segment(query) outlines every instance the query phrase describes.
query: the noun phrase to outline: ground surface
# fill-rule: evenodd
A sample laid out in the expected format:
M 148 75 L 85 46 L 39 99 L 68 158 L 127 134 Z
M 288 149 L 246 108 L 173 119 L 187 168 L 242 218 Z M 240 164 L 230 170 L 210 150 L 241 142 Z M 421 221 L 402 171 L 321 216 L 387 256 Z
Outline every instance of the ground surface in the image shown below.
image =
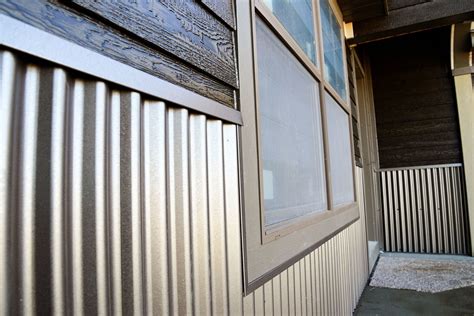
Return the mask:
M 474 258 L 465 256 L 445 255 L 409 254 L 392 254 L 386 253 L 381 254 L 375 270 L 370 281 L 370 286 L 388 288 L 414 290 L 424 292 L 441 292 L 470 286 L 474 286 Z
M 364 291 L 354 314 L 359 315 L 474 315 L 474 264 L 473 258 L 466 257 L 411 254 L 382 254 L 377 264 L 370 283 Z
M 382 288 L 368 286 L 364 291 L 354 315 L 401 315 L 405 316 L 412 315 L 474 315 L 474 287 L 461 288 L 437 293 L 427 293 L 410 290 L 406 290 Z

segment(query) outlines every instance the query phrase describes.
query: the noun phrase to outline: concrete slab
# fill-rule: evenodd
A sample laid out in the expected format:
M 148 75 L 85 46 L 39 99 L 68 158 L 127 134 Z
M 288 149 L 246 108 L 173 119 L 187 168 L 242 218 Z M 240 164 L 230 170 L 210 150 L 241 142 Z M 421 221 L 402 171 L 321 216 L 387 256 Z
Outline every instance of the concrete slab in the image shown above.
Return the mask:
M 405 316 L 414 315 L 474 315 L 474 287 L 469 287 L 436 293 L 426 293 L 409 290 L 404 290 L 384 288 L 380 288 L 368 286 L 364 291 L 354 315 L 401 315 Z

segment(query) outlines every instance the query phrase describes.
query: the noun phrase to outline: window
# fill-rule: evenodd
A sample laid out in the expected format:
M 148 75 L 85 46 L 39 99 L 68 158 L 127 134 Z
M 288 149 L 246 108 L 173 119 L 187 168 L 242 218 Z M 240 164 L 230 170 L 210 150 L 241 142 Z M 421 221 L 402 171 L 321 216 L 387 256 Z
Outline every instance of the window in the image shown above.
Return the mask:
M 320 112 L 319 91 L 319 85 L 308 72 L 265 24 L 259 17 L 256 22 L 259 91 L 261 149 L 263 165 L 264 212 L 265 226 L 273 225 L 314 212 L 319 212 L 327 209 L 324 172 L 322 132 Z
M 316 49 L 313 18 L 313 7 L 312 0 L 263 0 L 264 4 L 268 7 L 275 16 L 296 41 L 300 47 L 306 54 L 310 58 L 313 63 L 316 63 Z
M 326 79 L 342 98 L 346 99 L 346 86 L 345 79 L 342 34 L 342 28 L 337 19 L 330 5 L 329 0 L 319 0 L 320 2 L 321 21 L 324 53 L 324 70 Z
M 354 201 L 354 189 L 353 168 L 351 144 L 351 139 L 350 120 L 349 116 L 326 91 L 325 97 L 326 99 L 326 110 L 328 126 L 329 155 L 330 159 L 331 182 L 332 192 L 332 202 L 333 206 L 337 206 L 347 204 Z
M 322 14 L 318 0 L 255 0 L 255 8 L 240 10 L 240 17 L 248 15 L 248 23 L 254 27 L 246 32 L 239 32 L 240 106 L 244 123 L 241 133 L 242 183 L 244 222 L 246 291 L 250 292 L 265 282 L 358 218 L 359 212 L 355 197 L 354 166 L 350 120 L 351 110 L 337 86 L 345 89 L 345 69 L 341 34 L 331 41 L 331 50 L 324 47 L 323 35 L 318 18 Z M 336 70 L 334 74 L 325 71 L 326 67 L 315 62 L 324 59 L 325 52 L 334 51 L 330 64 Z M 339 86 L 329 79 L 341 74 Z M 239 27 L 245 26 L 244 22 L 241 18 Z M 340 22 L 334 19 L 338 28 Z M 337 51 L 336 46 L 341 49 L 341 54 Z

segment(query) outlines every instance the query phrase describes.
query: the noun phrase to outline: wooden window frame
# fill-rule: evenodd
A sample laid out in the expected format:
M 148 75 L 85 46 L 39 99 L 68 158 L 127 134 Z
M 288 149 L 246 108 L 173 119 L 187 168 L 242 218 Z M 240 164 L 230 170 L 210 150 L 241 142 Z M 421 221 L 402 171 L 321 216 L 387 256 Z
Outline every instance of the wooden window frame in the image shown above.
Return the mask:
M 312 0 L 313 8 L 313 23 L 316 46 L 316 64 L 313 63 L 285 28 L 265 5 L 262 0 L 250 0 L 249 2 L 237 1 L 238 40 L 239 46 L 238 52 L 241 81 L 240 90 L 240 108 L 245 125 L 240 129 L 239 150 L 241 165 L 242 220 L 244 261 L 244 285 L 245 293 L 251 292 L 351 224 L 359 219 L 354 152 L 352 133 L 351 110 L 349 100 L 349 89 L 346 88 L 346 95 L 341 97 L 324 78 L 324 55 L 319 0 Z M 319 85 L 319 103 L 321 114 L 324 156 L 324 164 L 327 201 L 327 210 L 313 213 L 287 220 L 281 223 L 265 226 L 263 198 L 263 169 L 261 148 L 260 123 L 258 96 L 258 75 L 256 33 L 256 18 L 261 19 L 306 69 Z M 332 201 L 332 187 L 331 180 L 325 95 L 326 91 L 347 114 L 349 125 L 349 138 L 351 146 L 351 156 L 354 193 L 354 202 L 334 207 Z M 333 0 L 329 0 L 331 7 L 341 27 L 343 62 L 347 61 L 343 31 L 342 15 Z M 344 75 L 346 87 L 348 86 L 347 65 L 344 63 Z

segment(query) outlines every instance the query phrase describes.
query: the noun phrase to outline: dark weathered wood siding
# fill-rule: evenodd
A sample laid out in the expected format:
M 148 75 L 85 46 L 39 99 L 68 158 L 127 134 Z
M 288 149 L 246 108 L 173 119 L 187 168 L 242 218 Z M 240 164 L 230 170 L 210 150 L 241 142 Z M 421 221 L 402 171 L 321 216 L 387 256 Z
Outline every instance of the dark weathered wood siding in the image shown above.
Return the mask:
M 449 28 L 444 28 L 374 43 L 369 48 L 372 67 L 374 98 L 376 115 L 380 162 L 380 168 L 388 168 L 453 163 L 461 162 L 461 147 L 453 81 L 450 71 L 450 57 L 449 53 L 450 33 Z
M 123 0 L 105 1 L 72 0 L 68 1 L 52 0 L 0 0 L 0 14 L 5 14 L 43 30 L 64 38 L 114 59 L 181 86 L 229 106 L 235 106 L 235 91 L 238 87 L 235 48 L 234 9 L 233 0 L 219 2 L 207 0 L 172 1 L 168 0 L 138 1 L 127 1 Z
M 355 37 L 349 41 L 352 43 L 361 43 L 384 39 L 385 38 L 425 30 L 432 29 L 457 23 L 470 20 L 474 18 L 474 0 L 387 0 L 387 8 L 388 14 L 375 16 L 369 19 L 358 20 L 353 25 L 354 33 Z
M 346 55 L 348 75 L 349 89 L 349 93 L 351 109 L 352 134 L 353 138 L 354 154 L 354 158 L 357 166 L 363 168 L 362 160 L 359 130 L 359 117 L 357 97 L 356 90 L 356 77 L 355 66 L 353 60 L 353 53 L 351 49 L 346 45 Z

